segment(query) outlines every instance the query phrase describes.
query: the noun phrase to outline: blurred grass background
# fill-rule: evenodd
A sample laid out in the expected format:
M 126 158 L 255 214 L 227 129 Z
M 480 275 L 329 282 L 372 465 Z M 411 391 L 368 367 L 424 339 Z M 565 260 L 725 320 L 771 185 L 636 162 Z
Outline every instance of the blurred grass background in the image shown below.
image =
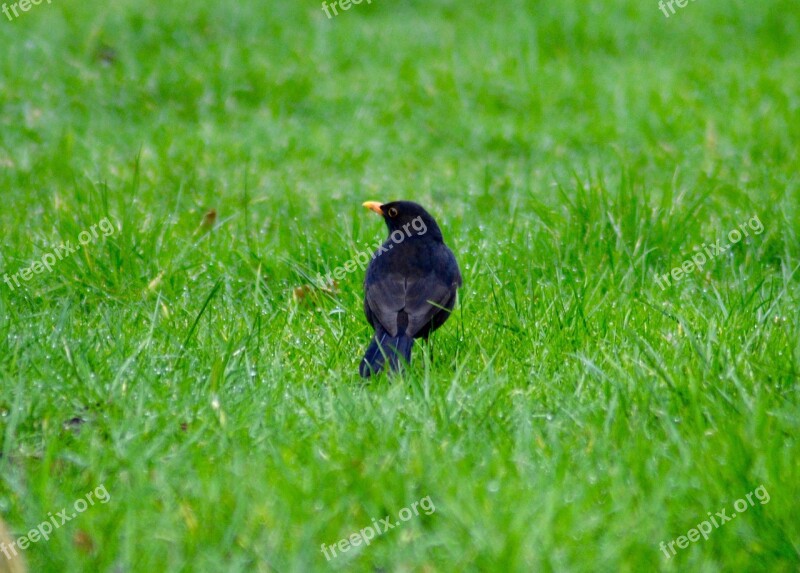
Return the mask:
M 800 7 L 792 1 L 697 0 L 666 19 L 654 1 L 365 2 L 329 20 L 318 2 L 54 1 L 9 21 L 0 13 L 0 275 L 13 275 L 108 215 L 118 230 L 13 290 L 0 282 L 0 514 L 17 537 L 102 483 L 112 496 L 25 552 L 31 571 L 800 571 L 797 514 L 800 336 L 798 309 L 798 142 L 800 138 Z M 333 270 L 384 235 L 384 226 L 359 206 L 364 200 L 418 200 L 436 216 L 465 274 L 458 310 L 402 381 L 361 383 L 356 367 L 371 333 L 361 311 L 361 272 L 350 274 L 331 292 L 313 288 L 310 278 Z M 407 522 L 371 543 L 327 562 L 319 550 L 429 494 L 437 512 Z M 668 561 L 658 548 L 763 483 L 771 497 Z M 766 229 L 663 291 L 654 280 L 756 214 Z M 219 214 L 213 230 L 201 225 L 211 208 Z

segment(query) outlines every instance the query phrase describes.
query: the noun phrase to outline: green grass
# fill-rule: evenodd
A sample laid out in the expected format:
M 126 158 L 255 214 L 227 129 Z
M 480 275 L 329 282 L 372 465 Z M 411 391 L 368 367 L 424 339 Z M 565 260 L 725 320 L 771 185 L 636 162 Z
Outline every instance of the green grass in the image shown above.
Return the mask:
M 31 572 L 268 571 L 800 571 L 800 445 L 800 287 L 800 153 L 800 9 L 794 0 L 697 0 L 667 20 L 652 0 L 364 2 L 328 21 L 318 2 L 149 1 L 39 4 L 10 23 L 0 12 L 0 276 L 13 275 L 108 216 L 117 229 L 13 290 L 0 281 L 0 515 L 16 538 L 102 484 L 111 495 L 24 552 Z M 404 198 L 419 201 L 435 214 L 465 276 L 457 310 L 402 378 L 361 381 L 356 367 L 371 334 L 362 312 L 362 271 L 348 274 L 333 293 L 313 288 L 313 278 L 337 268 L 386 234 L 383 224 L 360 203 Z M 436 512 L 420 516 L 328 562 L 319 550 L 429 495 Z M 762 484 L 771 496 L 668 560 L 659 548 Z M 654 280 L 755 215 L 765 228 L 662 291 Z M 210 208 L 220 215 L 212 231 L 200 225 Z

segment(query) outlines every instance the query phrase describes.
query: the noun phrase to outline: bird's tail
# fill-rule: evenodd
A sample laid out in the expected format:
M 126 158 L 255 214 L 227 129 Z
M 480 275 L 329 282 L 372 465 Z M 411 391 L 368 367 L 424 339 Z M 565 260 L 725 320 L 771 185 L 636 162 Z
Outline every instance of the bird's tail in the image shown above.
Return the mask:
M 392 371 L 398 371 L 404 363 L 411 363 L 411 352 L 414 342 L 413 338 L 403 333 L 394 337 L 385 332 L 377 333 L 367 349 L 359 367 L 360 375 L 365 378 L 380 372 L 388 358 Z

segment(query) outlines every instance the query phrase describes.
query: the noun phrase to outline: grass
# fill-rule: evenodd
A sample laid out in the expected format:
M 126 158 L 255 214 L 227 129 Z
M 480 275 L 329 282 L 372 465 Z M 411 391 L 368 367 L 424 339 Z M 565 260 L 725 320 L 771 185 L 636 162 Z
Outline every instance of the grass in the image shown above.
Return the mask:
M 100 1 L 42 3 L 11 22 L 0 14 L 0 103 L 1 275 L 14 275 L 108 216 L 115 228 L 14 289 L 0 282 L 0 515 L 15 539 L 103 484 L 110 495 L 24 551 L 30 571 L 797 571 L 800 567 L 797 485 L 800 481 L 800 338 L 798 141 L 800 134 L 800 8 L 790 0 L 692 2 L 667 20 L 654 2 L 581 0 L 488 2 L 422 1 L 361 3 L 329 21 L 317 2 Z M 341 266 L 386 232 L 361 201 L 415 199 L 435 214 L 465 276 L 457 311 L 401 379 L 362 382 L 356 368 L 371 333 L 362 313 L 362 271 L 350 272 L 333 290 L 315 289 L 312 278 Z M 654 280 L 691 257 L 696 246 L 713 243 L 756 216 L 764 228 L 662 290 Z M 668 559 L 659 548 L 762 485 L 771 496 Z M 436 508 L 328 561 L 320 550 L 428 496 Z M 202 225 L 211 208 L 219 214 L 214 225 Z

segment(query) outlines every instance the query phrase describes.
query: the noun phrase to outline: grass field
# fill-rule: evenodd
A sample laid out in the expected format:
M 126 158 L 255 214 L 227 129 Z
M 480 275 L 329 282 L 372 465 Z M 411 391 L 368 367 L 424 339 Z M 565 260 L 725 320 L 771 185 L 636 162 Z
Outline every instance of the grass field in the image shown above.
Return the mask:
M 0 515 L 31 572 L 208 572 L 800 571 L 800 272 L 800 6 L 794 0 L 696 0 L 666 18 L 656 0 L 366 1 L 328 19 L 319 2 L 55 0 L 0 16 L 0 378 Z M 420 201 L 437 219 L 465 277 L 456 311 L 427 348 L 417 344 L 412 365 L 400 378 L 361 381 L 356 368 L 372 333 L 362 311 L 362 269 L 323 289 L 315 280 L 385 237 L 385 225 L 360 203 L 401 199 Z M 362 543 L 386 516 L 399 525 Z M 28 532 L 50 521 L 49 540 Z

